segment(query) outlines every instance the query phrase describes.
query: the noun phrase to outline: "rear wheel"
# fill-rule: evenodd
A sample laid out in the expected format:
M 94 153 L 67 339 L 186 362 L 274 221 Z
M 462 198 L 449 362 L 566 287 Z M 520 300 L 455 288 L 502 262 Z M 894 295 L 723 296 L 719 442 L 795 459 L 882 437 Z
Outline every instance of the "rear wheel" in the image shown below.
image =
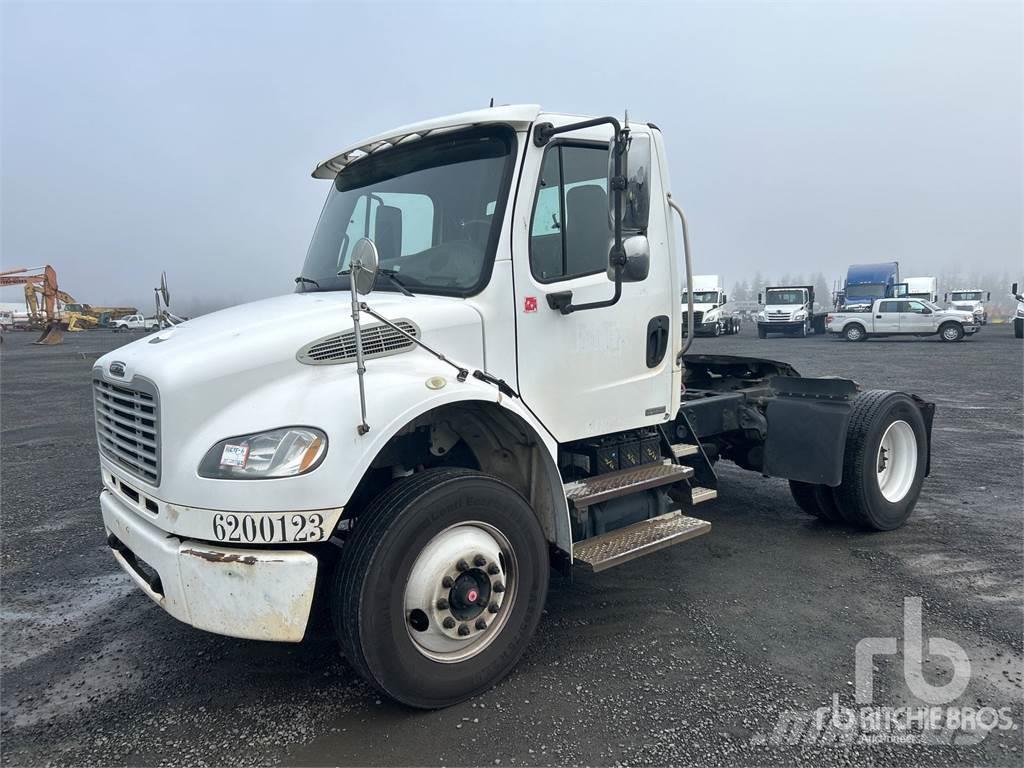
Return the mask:
M 839 522 L 843 519 L 833 497 L 833 489 L 829 486 L 790 480 L 789 482 L 791 493 L 798 506 L 804 511 L 827 522 Z
M 862 392 L 854 401 L 847 432 L 842 484 L 834 490 L 835 500 L 845 520 L 864 528 L 881 531 L 896 529 L 904 524 L 915 506 L 922 486 L 927 463 L 928 447 L 926 428 L 920 411 L 912 398 L 906 394 L 884 390 Z
M 953 342 L 961 340 L 964 336 L 964 332 L 962 326 L 958 323 L 947 323 L 940 328 L 939 332 L 941 340 L 947 342 Z
M 345 541 L 334 587 L 332 612 L 342 651 L 359 673 L 391 697 L 407 705 L 428 709 L 448 706 L 482 692 L 504 677 L 515 665 L 539 622 L 547 589 L 549 565 L 546 540 L 531 507 L 521 495 L 498 478 L 466 469 L 431 469 L 399 481 L 381 494 L 357 519 L 352 535 Z
M 851 342 L 862 341 L 867 337 L 867 335 L 863 327 L 858 323 L 852 323 L 843 330 L 843 335 L 846 340 Z

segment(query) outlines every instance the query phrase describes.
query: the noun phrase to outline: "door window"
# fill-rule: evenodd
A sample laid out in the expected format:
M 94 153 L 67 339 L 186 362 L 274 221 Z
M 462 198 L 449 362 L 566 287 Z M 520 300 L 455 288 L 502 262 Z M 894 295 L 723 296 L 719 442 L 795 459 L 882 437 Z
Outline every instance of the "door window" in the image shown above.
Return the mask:
M 918 301 L 905 301 L 901 303 L 901 311 L 920 314 L 924 314 L 926 308 L 925 305 Z
M 886 301 L 880 303 L 878 312 L 883 313 L 893 313 L 899 311 L 898 306 L 901 302 L 891 301 Z
M 607 148 L 602 145 L 579 145 L 560 143 L 550 146 L 546 151 L 536 194 L 531 228 L 530 261 L 532 274 L 539 282 L 550 282 L 603 272 L 607 267 L 612 237 L 608 214 L 607 181 Z

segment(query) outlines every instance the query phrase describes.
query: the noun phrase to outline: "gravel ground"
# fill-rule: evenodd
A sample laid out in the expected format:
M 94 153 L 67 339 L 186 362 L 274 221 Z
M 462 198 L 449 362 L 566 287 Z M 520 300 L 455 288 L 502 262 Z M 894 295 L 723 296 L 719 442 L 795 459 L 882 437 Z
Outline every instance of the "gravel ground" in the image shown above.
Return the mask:
M 915 392 L 937 403 L 932 470 L 914 515 L 903 529 L 883 535 L 824 526 L 796 509 L 785 483 L 720 465 L 720 500 L 699 507 L 713 533 L 598 575 L 554 579 L 541 627 L 513 675 L 473 702 L 434 713 L 411 711 L 381 698 L 353 675 L 328 634 L 320 633 L 298 645 L 278 645 L 216 637 L 179 624 L 146 599 L 117 568 L 104 542 L 97 498 L 100 486 L 90 403 L 89 370 L 96 357 L 126 340 L 101 331 L 72 335 L 61 348 L 31 347 L 27 334 L 7 334 L 2 345 L 2 523 L 0 692 L 3 764 L 202 765 L 415 765 L 680 764 L 1020 765 L 1024 691 L 1022 648 L 1022 350 L 1008 326 L 988 326 L 975 339 L 952 345 L 920 340 L 878 340 L 853 345 L 822 338 L 757 340 L 749 327 L 741 336 L 697 340 L 693 351 L 759 355 L 790 362 L 805 375 L 838 374 L 866 385 Z M 945 637 L 966 649 L 973 669 L 968 690 L 951 705 L 1011 707 L 1016 730 L 994 731 L 974 746 L 787 744 L 771 737 L 781 714 L 830 706 L 834 692 L 851 707 L 855 644 L 864 637 L 903 635 L 903 599 L 922 597 L 925 637 Z M 876 657 L 875 704 L 896 706 L 912 703 L 899 657 Z M 936 686 L 950 679 L 950 666 L 937 656 L 925 664 L 925 675 Z

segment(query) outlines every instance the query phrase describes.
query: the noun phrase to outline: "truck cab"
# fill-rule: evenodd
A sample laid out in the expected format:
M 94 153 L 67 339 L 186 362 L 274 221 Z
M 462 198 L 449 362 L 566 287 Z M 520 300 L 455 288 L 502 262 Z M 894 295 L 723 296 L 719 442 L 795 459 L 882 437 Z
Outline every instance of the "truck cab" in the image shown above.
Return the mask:
M 1015 313 L 1012 321 L 1015 338 L 1020 339 L 1024 338 L 1024 296 L 1019 291 L 1019 283 L 1013 283 L 1010 292 L 1016 301 Z
M 694 275 L 692 293 L 694 313 L 694 335 L 715 336 L 737 334 L 740 329 L 740 317 L 727 305 L 728 299 L 724 291 L 722 278 L 717 275 Z M 680 303 L 685 306 L 689 300 L 691 291 L 684 285 Z M 686 331 L 685 324 L 687 315 L 684 311 L 682 315 L 684 323 L 684 334 Z
M 898 297 L 900 283 L 898 262 L 884 262 L 880 263 L 850 265 L 842 293 L 842 305 L 838 308 L 846 312 L 869 312 L 877 299 Z
M 951 309 L 971 313 L 979 325 L 987 325 L 987 310 L 985 303 L 991 300 L 991 293 L 976 288 L 955 290 L 945 295 L 945 300 Z
M 937 305 L 939 301 L 938 282 L 937 277 L 931 276 L 923 277 L 909 277 L 904 280 L 906 290 L 905 297 L 911 299 L 921 299 Z
M 827 315 L 826 326 L 829 332 L 850 341 L 863 341 L 870 337 L 880 337 L 900 335 L 923 337 L 938 335 L 943 342 L 959 341 L 977 332 L 981 328 L 971 313 L 954 310 L 945 310 L 926 299 L 895 299 L 875 300 L 870 313 L 836 311 Z
M 824 314 L 815 311 L 815 294 L 813 286 L 773 286 L 765 289 L 764 293 L 758 295 L 758 303 L 763 305 L 757 316 L 758 337 L 762 339 L 767 338 L 770 333 L 776 333 L 805 337 L 812 332 L 824 333 Z
M 550 568 L 599 572 L 710 532 L 698 509 L 717 497 L 719 460 L 787 482 L 797 506 L 826 523 L 886 532 L 907 523 L 928 471 L 933 405 L 902 392 L 862 390 L 848 379 L 802 377 L 791 365 L 758 358 L 689 354 L 678 312 L 683 275 L 693 273 L 686 216 L 672 194 L 664 135 L 653 123 L 545 112 L 533 104 L 473 111 L 411 124 L 354 143 L 318 164 L 312 174 L 326 185 L 326 201 L 291 293 L 188 320 L 115 350 L 96 361 L 92 378 L 102 489 L 99 504 L 111 554 L 144 593 L 179 621 L 219 634 L 284 642 L 301 641 L 318 606 L 330 617 L 342 651 L 359 674 L 395 700 L 423 709 L 447 706 L 486 690 L 512 669 L 541 620 Z

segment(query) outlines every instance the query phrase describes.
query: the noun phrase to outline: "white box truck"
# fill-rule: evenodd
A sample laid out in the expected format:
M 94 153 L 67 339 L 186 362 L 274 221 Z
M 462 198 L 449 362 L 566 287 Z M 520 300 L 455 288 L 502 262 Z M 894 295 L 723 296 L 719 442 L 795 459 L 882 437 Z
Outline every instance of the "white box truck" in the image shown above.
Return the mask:
M 331 616 L 342 651 L 358 672 L 395 700 L 420 708 L 442 708 L 488 689 L 514 667 L 541 619 L 551 566 L 601 571 L 710 531 L 696 508 L 717 496 L 716 461 L 728 460 L 757 474 L 788 479 L 797 505 L 824 520 L 879 531 L 900 527 L 912 512 L 928 470 L 933 404 L 901 392 L 859 389 L 850 379 L 801 377 L 788 363 L 724 355 L 689 355 L 679 319 L 679 288 L 692 270 L 684 217 L 672 194 L 665 137 L 653 123 L 573 116 L 519 104 L 418 122 L 353 144 L 319 164 L 312 175 L 327 186 L 327 198 L 292 293 L 199 317 L 140 339 L 98 359 L 91 375 L 103 489 L 98 500 L 111 553 L 143 592 L 175 618 L 201 629 L 237 637 L 296 642 L 304 637 L 315 602 Z

